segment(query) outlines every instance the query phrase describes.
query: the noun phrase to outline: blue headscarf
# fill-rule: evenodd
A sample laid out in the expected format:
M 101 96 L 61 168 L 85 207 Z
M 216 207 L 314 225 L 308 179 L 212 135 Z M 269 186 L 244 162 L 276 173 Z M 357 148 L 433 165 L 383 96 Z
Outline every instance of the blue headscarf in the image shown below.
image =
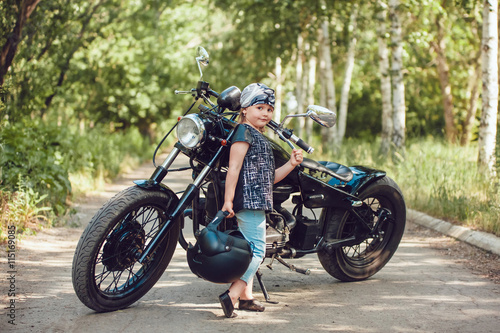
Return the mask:
M 240 99 L 241 108 L 244 108 L 260 104 L 265 104 L 269 105 L 274 108 L 275 102 L 275 95 L 274 90 L 270 88 L 264 84 L 260 83 L 253 83 L 249 85 L 242 91 Z

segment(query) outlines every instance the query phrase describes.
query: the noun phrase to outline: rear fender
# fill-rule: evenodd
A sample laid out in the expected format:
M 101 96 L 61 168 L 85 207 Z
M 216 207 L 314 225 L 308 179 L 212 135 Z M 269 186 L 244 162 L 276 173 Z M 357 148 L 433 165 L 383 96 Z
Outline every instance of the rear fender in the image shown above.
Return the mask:
M 386 177 L 386 172 L 362 166 L 351 166 L 350 168 L 354 175 L 352 180 L 346 183 L 334 178 L 328 181 L 328 184 L 340 189 L 356 197 L 369 185 L 381 178 Z M 328 222 L 331 216 L 338 207 L 331 207 L 322 210 L 320 218 L 320 224 L 324 226 L 324 234 L 328 233 L 330 227 Z M 343 207 L 343 209 L 351 209 L 351 207 Z

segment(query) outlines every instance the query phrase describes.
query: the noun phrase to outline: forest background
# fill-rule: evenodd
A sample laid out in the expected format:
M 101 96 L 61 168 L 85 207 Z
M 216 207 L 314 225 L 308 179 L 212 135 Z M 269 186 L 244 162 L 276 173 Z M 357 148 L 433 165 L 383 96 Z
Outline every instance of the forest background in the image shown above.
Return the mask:
M 498 130 L 498 0 L 392 0 L 388 1 L 224 0 L 0 0 L 0 7 L 0 221 L 0 242 L 6 238 L 8 225 L 15 225 L 18 232 L 25 233 L 50 225 L 66 223 L 73 199 L 97 188 L 105 181 L 151 157 L 155 146 L 191 102 L 189 96 L 175 95 L 174 90 L 187 90 L 195 86 L 200 74 L 194 60 L 197 46 L 205 46 L 212 61 L 204 70 L 204 78 L 218 92 L 232 85 L 242 88 L 252 82 L 263 82 L 275 89 L 277 95 L 276 118 L 303 111 L 308 104 L 322 105 L 338 112 L 338 125 L 328 132 L 308 122 L 292 122 L 296 133 L 318 150 L 312 158 L 333 160 L 346 165 L 362 164 L 384 169 L 402 188 L 408 207 L 457 223 L 500 235 L 499 145 Z

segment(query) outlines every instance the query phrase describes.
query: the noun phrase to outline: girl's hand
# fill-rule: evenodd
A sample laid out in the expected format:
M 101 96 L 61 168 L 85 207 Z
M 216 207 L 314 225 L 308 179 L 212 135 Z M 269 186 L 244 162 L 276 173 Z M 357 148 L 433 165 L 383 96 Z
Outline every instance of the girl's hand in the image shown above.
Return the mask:
M 290 159 L 290 162 L 292 165 L 294 167 L 298 165 L 303 162 L 303 157 L 302 150 L 298 149 L 293 149 Z
M 230 218 L 234 216 L 235 215 L 233 209 L 233 203 L 229 201 L 226 201 L 221 209 L 222 211 L 226 211 L 230 214 L 226 217 L 229 218 Z
M 275 173 L 275 177 L 274 184 L 278 183 L 279 182 L 285 178 L 296 166 L 303 162 L 302 150 L 298 149 L 293 149 L 292 154 L 291 152 L 290 160 L 285 164 L 277 169 L 276 169 Z

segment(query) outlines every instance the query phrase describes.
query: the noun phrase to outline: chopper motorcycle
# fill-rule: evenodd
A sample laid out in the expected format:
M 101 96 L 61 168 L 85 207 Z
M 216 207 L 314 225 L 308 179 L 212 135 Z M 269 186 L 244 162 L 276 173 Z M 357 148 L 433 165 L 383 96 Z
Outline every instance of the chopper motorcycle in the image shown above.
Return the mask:
M 196 88 L 174 93 L 192 95 L 195 101 L 160 143 L 176 128 L 178 140 L 162 164 L 157 166 L 149 179 L 134 181 L 135 185 L 124 190 L 108 201 L 94 216 L 84 231 L 77 245 L 72 265 L 72 279 L 75 292 L 84 305 L 98 312 L 112 311 L 128 307 L 147 293 L 159 279 L 170 263 L 178 242 L 186 251 L 190 247 L 185 236 L 186 218 L 191 217 L 193 232 L 196 236 L 214 219 L 223 203 L 224 182 L 232 136 L 238 124 L 240 90 L 233 86 L 219 94 L 211 89 L 208 82 L 203 81 L 202 65 L 208 64 L 208 52 L 199 46 L 196 60 L 201 76 Z M 368 278 L 382 269 L 396 251 L 404 232 L 406 217 L 406 207 L 402 193 L 397 184 L 382 171 L 362 166 L 345 166 L 338 163 L 305 159 L 284 179 L 273 187 L 273 211 L 267 213 L 266 258 L 270 258 L 272 264 L 275 260 L 297 273 L 310 274 L 309 270 L 288 263 L 285 259 L 293 259 L 316 253 L 323 268 L 333 277 L 342 281 L 360 281 Z M 323 126 L 330 127 L 335 124 L 336 114 L 320 106 L 310 105 L 305 114 L 286 116 L 280 124 L 272 121 L 266 126 L 293 149 L 295 144 L 310 154 L 314 149 L 283 125 L 286 119 L 292 117 L 308 117 Z M 180 197 L 162 182 L 167 173 L 191 168 L 193 181 L 186 188 Z M 270 139 L 276 168 L 289 161 L 289 153 L 276 142 Z M 185 154 L 190 160 L 189 168 L 171 169 L 172 164 L 180 154 Z M 222 231 L 236 228 L 235 218 L 227 218 L 217 227 Z M 258 270 L 257 278 L 266 300 L 271 301 Z

